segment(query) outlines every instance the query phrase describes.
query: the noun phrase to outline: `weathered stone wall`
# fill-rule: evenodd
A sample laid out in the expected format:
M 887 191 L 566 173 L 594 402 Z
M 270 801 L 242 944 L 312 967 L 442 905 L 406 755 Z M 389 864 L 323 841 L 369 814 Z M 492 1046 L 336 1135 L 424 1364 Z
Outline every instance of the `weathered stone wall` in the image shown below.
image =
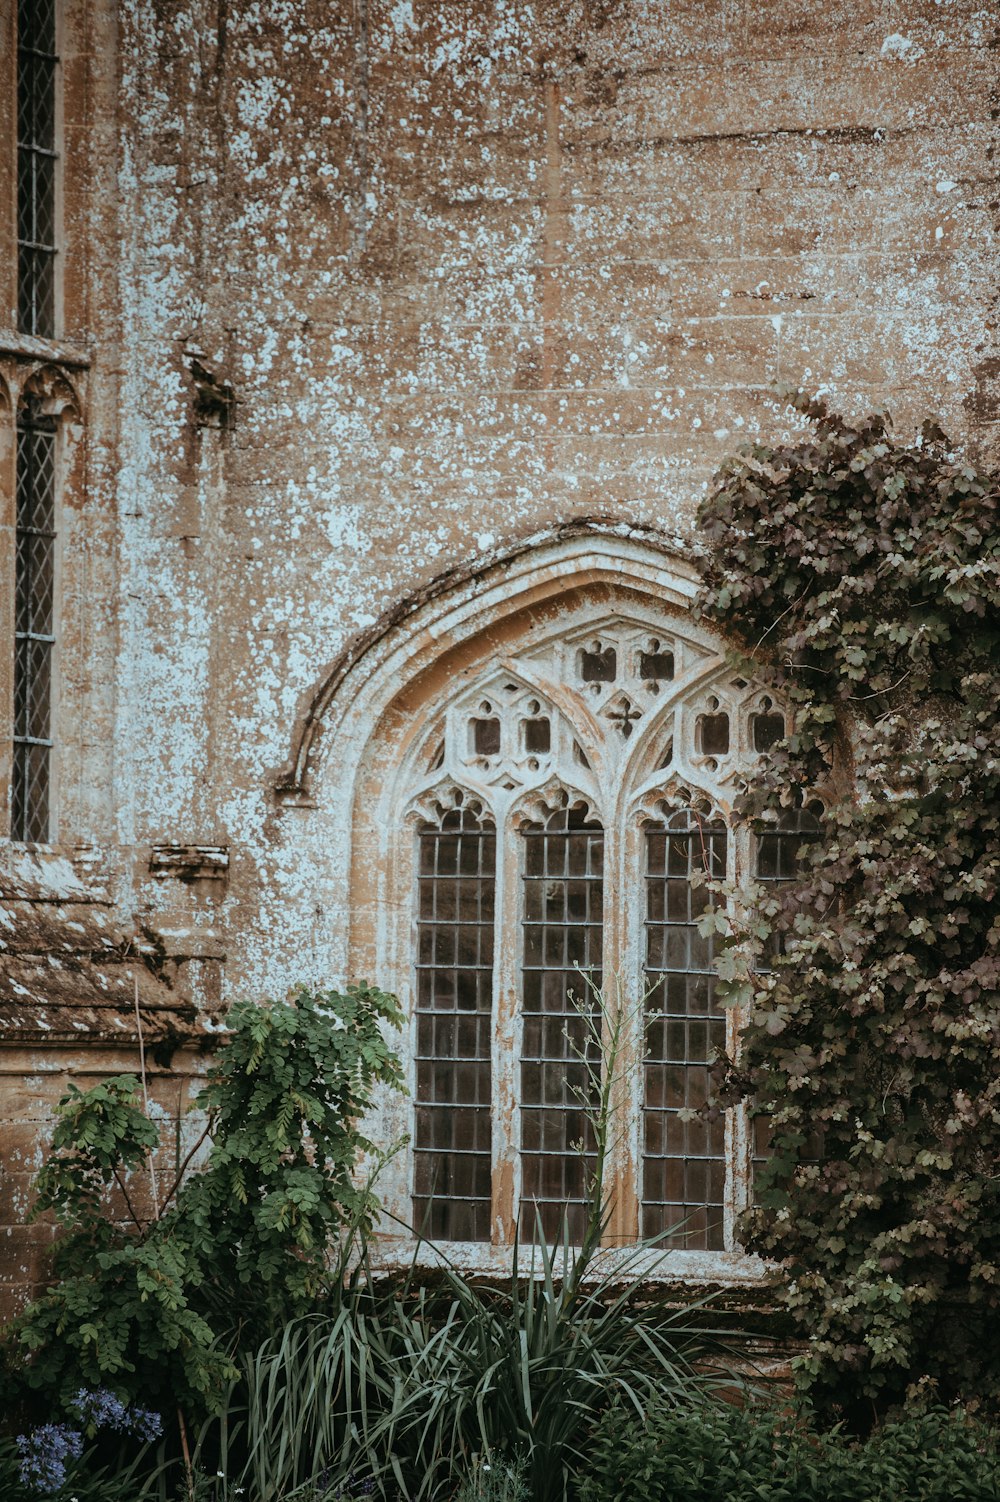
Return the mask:
M 694 505 L 719 460 L 744 439 L 784 434 L 789 420 L 767 393 L 777 379 L 828 391 L 848 410 L 887 405 L 904 430 L 934 411 L 956 438 L 985 453 L 997 451 L 997 136 L 1000 21 L 980 0 L 592 0 L 592 4 L 414 0 L 193 0 L 187 5 L 74 1 L 67 23 L 65 337 L 88 352 L 87 472 L 67 501 L 72 519 L 64 549 L 65 629 L 59 846 L 96 849 L 123 931 L 151 931 L 181 993 L 203 1006 L 304 980 L 347 978 L 330 831 L 347 810 L 277 806 L 273 793 L 313 689 L 353 636 L 445 569 L 481 563 L 525 536 L 591 514 L 690 535 Z M 150 872 L 152 847 L 201 847 L 170 859 Z M 3 1115 L 25 1122 L 20 1090 Z
M 852 4 L 357 4 L 352 7 L 258 4 L 217 8 L 122 7 L 120 33 L 126 350 L 119 487 L 125 614 L 118 684 L 122 825 L 136 844 L 171 838 L 229 843 L 234 862 L 224 907 L 230 988 L 267 986 L 326 969 L 329 929 L 314 899 L 314 860 L 275 818 L 267 790 L 289 752 L 290 729 L 318 675 L 354 633 L 443 568 L 472 560 L 543 525 L 594 512 L 683 530 L 713 466 L 741 440 L 786 427 L 766 388 L 778 379 L 829 389 L 848 408 L 886 404 L 905 427 L 933 409 L 957 437 L 991 445 L 997 435 L 995 286 L 997 26 L 976 3 Z M 234 431 L 193 431 L 185 352 L 193 348 L 238 394 Z M 156 912 L 161 890 L 139 881 L 135 900 Z

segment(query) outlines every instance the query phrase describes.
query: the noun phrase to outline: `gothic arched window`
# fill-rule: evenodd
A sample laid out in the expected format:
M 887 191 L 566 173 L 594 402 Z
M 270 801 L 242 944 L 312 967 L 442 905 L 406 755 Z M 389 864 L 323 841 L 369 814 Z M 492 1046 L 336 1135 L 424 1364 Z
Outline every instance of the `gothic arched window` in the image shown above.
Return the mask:
M 624 1023 L 614 1094 L 614 1144 L 605 1187 L 612 1206 L 609 1241 L 666 1235 L 687 1250 L 731 1250 L 735 1217 L 748 1200 L 752 1156 L 749 1123 L 740 1111 L 703 1118 L 712 1058 L 735 1043 L 736 1020 L 715 1003 L 714 938 L 702 934 L 700 920 L 716 898 L 707 883 L 754 876 L 781 882 L 802 832 L 782 829 L 757 840 L 730 827 L 727 813 L 739 775 L 785 733 L 784 715 L 772 700 L 730 672 L 693 632 L 619 612 L 595 619 L 592 609 L 578 624 L 569 610 L 558 631 L 541 629 L 462 676 L 427 732 L 414 741 L 404 776 L 408 831 L 395 858 L 413 870 L 414 909 L 409 963 L 414 1035 L 411 1206 L 414 1223 L 432 1240 L 499 1244 L 561 1233 L 565 1216 L 571 1239 L 582 1233 L 594 1148 L 587 1108 L 600 1081 L 602 1009 L 619 1006 Z
M 332 664 L 301 719 L 277 790 L 300 854 L 306 848 L 317 913 L 335 917 L 317 954 L 340 979 L 365 976 L 399 995 L 411 1022 L 401 1045 L 411 1094 L 381 1100 L 367 1127 L 372 1141 L 407 1141 L 380 1171 L 383 1256 L 412 1224 L 471 1268 L 494 1269 L 517 1239 L 581 1233 L 597 1147 L 587 1115 L 597 1089 L 610 1090 L 614 1122 L 604 1175 L 609 1246 L 661 1235 L 674 1250 L 669 1275 L 755 1278 L 763 1273 L 735 1243 L 735 1219 L 752 1200 L 752 1161 L 766 1150 L 766 1128 L 741 1107 L 702 1113 L 715 1052 L 738 1053 L 740 1018 L 717 1003 L 712 924 L 701 922 L 717 882 L 736 893 L 754 883 L 776 896 L 808 831 L 801 821 L 756 835 L 730 816 L 742 780 L 788 728 L 782 706 L 728 665 L 724 644 L 689 610 L 699 584 L 692 564 L 655 534 L 587 521 L 558 529 L 470 574 L 457 570 L 394 609 Z M 611 1079 L 605 1064 L 609 1037 L 617 1028 L 619 1046 Z
M 15 496 L 12 519 L 14 542 L 11 576 L 13 602 L 13 708 L 9 830 L 11 838 L 18 843 L 49 843 L 60 823 L 55 805 L 57 744 L 56 719 L 60 601 L 59 535 L 63 529 L 65 484 L 77 430 L 79 407 L 76 392 L 57 366 L 37 366 L 21 384 L 16 400 Z

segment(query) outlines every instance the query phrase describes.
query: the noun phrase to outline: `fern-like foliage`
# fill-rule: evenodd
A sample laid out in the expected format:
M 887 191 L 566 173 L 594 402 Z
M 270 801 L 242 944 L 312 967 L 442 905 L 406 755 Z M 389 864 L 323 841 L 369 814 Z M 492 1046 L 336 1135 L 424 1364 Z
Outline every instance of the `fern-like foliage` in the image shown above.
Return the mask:
M 341 993 L 300 989 L 283 1002 L 236 1003 L 206 1084 L 193 1106 L 202 1123 L 200 1165 L 194 1151 L 172 1179 L 147 1192 L 151 1156 L 160 1145 L 159 1127 L 145 1113 L 138 1079 L 119 1075 L 83 1093 L 72 1086 L 60 1104 L 51 1152 L 37 1179 L 33 1215 L 51 1214 L 58 1224 L 52 1286 L 29 1306 L 6 1337 L 8 1387 L 36 1389 L 63 1406 L 81 1386 L 104 1387 L 196 1414 L 218 1408 L 239 1371 L 232 1357 L 243 1340 L 254 1342 L 312 1304 L 339 1275 L 353 1235 L 366 1233 L 377 1204 L 356 1173 L 361 1155 L 373 1149 L 357 1127 L 377 1085 L 400 1086 L 400 1068 L 383 1034 L 402 1020 L 394 998 L 363 984 Z

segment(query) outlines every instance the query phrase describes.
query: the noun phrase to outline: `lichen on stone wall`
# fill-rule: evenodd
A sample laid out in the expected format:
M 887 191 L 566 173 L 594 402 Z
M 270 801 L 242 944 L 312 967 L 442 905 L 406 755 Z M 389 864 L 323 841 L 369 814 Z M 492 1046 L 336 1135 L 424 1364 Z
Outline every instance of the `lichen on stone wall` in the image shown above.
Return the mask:
M 449 568 L 467 569 L 573 518 L 601 515 L 691 538 L 695 505 L 719 460 L 743 440 L 787 438 L 791 422 L 768 393 L 775 380 L 808 383 L 851 411 L 887 405 L 903 427 L 933 410 L 956 437 L 987 450 L 997 443 L 997 19 L 976 0 L 831 5 L 552 0 L 360 0 L 334 7 L 284 0 L 228 5 L 128 0 L 115 8 L 117 59 L 93 94 L 94 159 L 116 163 L 115 204 L 93 220 L 86 276 L 93 364 L 84 475 L 71 502 L 78 524 L 63 575 L 75 609 L 63 660 L 77 738 L 66 754 L 63 840 L 102 846 L 120 931 L 187 931 L 225 952 L 226 995 L 282 991 L 295 980 L 325 980 L 344 958 L 331 855 L 351 810 L 277 808 L 274 795 L 295 726 L 333 663 L 373 622 Z M 229 847 L 227 882 L 164 883 L 148 867 L 154 845 Z M 239 399 L 236 423 L 198 423 L 189 352 Z

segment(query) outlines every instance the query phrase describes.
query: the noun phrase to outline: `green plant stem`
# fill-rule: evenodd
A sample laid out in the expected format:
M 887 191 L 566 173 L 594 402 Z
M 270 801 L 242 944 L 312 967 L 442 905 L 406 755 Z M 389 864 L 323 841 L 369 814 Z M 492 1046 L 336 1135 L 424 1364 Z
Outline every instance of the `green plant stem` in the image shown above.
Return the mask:
M 142 1231 L 143 1227 L 135 1211 L 125 1183 L 124 1177 L 119 1169 L 115 1167 L 113 1175 L 122 1195 L 131 1219 L 137 1230 Z
M 181 1408 L 179 1404 L 176 1410 L 188 1498 L 188 1502 L 195 1502 L 195 1479 L 185 1419 Z

